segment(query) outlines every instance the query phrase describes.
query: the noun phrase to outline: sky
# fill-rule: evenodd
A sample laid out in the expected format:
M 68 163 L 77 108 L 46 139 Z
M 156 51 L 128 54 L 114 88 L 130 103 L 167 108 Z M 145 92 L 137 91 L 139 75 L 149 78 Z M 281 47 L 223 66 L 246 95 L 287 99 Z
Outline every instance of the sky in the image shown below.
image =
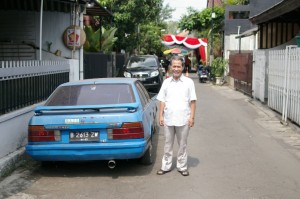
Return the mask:
M 195 9 L 200 11 L 206 8 L 207 2 L 207 0 L 164 0 L 164 4 L 165 6 L 168 2 L 171 7 L 176 9 L 173 13 L 173 17 L 170 19 L 173 21 L 179 21 L 182 15 L 185 15 L 187 11 L 185 10 L 189 7 L 193 7 Z

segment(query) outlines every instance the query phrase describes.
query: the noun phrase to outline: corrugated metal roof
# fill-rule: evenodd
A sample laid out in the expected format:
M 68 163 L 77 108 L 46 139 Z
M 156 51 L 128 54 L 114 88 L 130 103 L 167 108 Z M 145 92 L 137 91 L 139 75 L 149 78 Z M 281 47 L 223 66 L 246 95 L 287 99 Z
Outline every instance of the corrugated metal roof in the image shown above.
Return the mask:
M 0 5 L 0 10 L 20 10 L 31 11 L 35 11 L 40 12 L 41 2 L 40 0 L 1 0 Z M 83 9 L 87 2 L 94 1 L 92 0 L 44 0 L 43 3 L 43 10 L 46 11 L 68 12 L 70 12 L 72 8 L 72 5 L 77 4 L 79 4 Z M 86 13 L 87 15 L 96 16 L 106 16 L 113 17 L 112 13 L 95 1 L 93 7 L 89 8 L 86 9 Z
M 102 16 L 113 17 L 113 14 L 104 7 L 97 2 L 95 0 L 94 5 L 95 6 L 86 9 L 86 13 L 87 15 L 96 16 Z
M 261 13 L 251 17 L 249 19 L 252 23 L 257 24 L 263 23 L 274 19 L 277 18 L 277 21 L 288 22 L 298 22 L 299 24 L 300 8 L 300 1 L 298 0 L 282 0 L 282 1 L 278 3 L 266 10 L 262 12 Z

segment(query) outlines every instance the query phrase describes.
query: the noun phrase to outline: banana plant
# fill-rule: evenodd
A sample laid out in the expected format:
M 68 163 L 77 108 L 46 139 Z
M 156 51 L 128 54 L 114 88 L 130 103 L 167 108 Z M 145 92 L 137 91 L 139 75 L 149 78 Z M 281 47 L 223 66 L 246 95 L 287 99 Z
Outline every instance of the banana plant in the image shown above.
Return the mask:
M 117 30 L 118 29 L 113 27 L 107 30 L 104 27 L 97 29 L 95 32 L 91 26 L 86 26 L 84 30 L 85 30 L 86 36 L 86 41 L 84 45 L 84 50 L 87 52 L 98 52 L 102 51 L 105 53 L 109 53 L 113 50 L 113 46 L 116 41 L 118 38 L 114 36 Z M 101 32 L 101 41 L 100 38 L 100 30 Z

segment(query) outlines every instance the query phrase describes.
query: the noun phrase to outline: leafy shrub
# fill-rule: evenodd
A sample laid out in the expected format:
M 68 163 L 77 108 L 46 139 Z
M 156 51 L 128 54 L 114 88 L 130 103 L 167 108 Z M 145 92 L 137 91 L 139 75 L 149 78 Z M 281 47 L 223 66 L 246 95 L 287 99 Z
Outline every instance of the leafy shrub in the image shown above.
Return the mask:
M 222 77 L 224 75 L 228 62 L 229 61 L 225 60 L 221 57 L 218 57 L 212 61 L 211 72 L 214 77 Z

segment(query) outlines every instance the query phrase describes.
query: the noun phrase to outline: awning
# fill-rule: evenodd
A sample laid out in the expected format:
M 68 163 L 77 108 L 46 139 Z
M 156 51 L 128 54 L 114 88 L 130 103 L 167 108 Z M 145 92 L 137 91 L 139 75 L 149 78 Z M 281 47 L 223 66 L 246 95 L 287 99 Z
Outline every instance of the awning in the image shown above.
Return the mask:
M 94 1 L 94 5 L 91 7 L 87 7 L 86 10 L 86 15 L 95 16 L 100 16 L 113 17 L 113 14 L 108 10 L 96 1 Z
M 258 27 L 257 27 L 250 29 L 246 31 L 235 37 L 236 39 L 250 36 L 256 34 L 257 30 L 258 32 Z
M 205 63 L 206 61 L 206 49 L 208 41 L 204 38 L 201 39 L 192 37 L 176 36 L 171 34 L 167 34 L 163 36 L 161 43 L 170 48 L 173 48 L 177 46 L 181 46 L 189 50 L 194 50 L 198 49 L 201 57 L 202 62 Z
M 184 45 L 186 47 L 190 49 L 196 49 L 200 47 L 201 46 L 207 46 L 207 40 L 205 39 L 201 39 L 189 37 L 177 36 L 169 34 L 168 34 L 163 37 L 162 44 L 167 45 L 165 46 L 170 46 L 178 44 L 180 45 Z

